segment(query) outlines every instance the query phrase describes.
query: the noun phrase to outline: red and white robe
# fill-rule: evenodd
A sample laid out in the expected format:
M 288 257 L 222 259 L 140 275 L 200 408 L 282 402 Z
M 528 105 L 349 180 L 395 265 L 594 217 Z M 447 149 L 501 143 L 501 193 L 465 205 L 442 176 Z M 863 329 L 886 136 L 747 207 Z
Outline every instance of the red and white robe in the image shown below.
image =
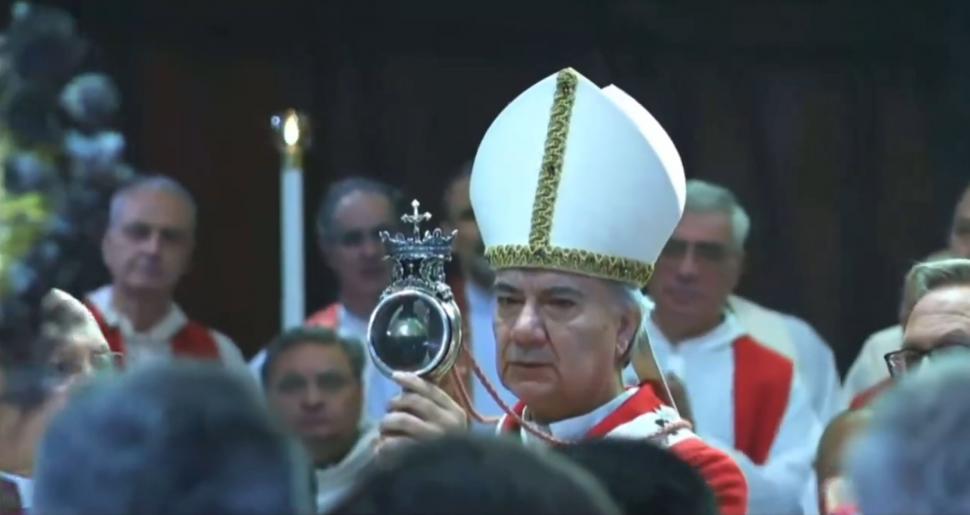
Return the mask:
M 168 313 L 157 324 L 145 331 L 135 331 L 127 318 L 113 307 L 112 286 L 105 286 L 87 295 L 84 302 L 95 318 L 112 351 L 122 354 L 126 366 L 136 366 L 155 361 L 180 358 L 219 360 L 228 365 L 244 366 L 245 362 L 238 347 L 226 336 L 189 319 L 179 307 L 173 303 Z
M 586 415 L 554 423 L 542 428 L 560 440 L 575 441 L 602 438 L 652 439 L 666 426 L 682 421 L 674 409 L 663 404 L 653 388 L 648 382 L 641 386 L 629 389 L 614 400 Z M 667 448 L 698 471 L 711 487 L 717 500 L 721 513 L 725 515 L 740 515 L 746 513 L 748 489 L 744 475 L 736 462 L 724 452 L 710 446 L 688 429 L 679 429 L 654 442 Z M 542 442 L 519 427 L 513 418 L 504 415 L 499 421 L 497 429 L 498 434 L 518 434 L 526 445 Z M 528 421 L 528 409 L 520 402 L 515 408 L 516 412 Z
M 684 384 L 690 401 L 697 434 L 706 441 L 728 452 L 738 462 L 748 479 L 750 513 L 801 513 L 812 508 L 807 501 L 811 496 L 808 492 L 814 483 L 812 464 L 822 428 L 805 389 L 798 378 L 793 361 L 750 337 L 731 313 L 726 313 L 723 322 L 707 334 L 673 345 L 653 322 L 647 324 L 647 330 L 657 362 L 664 373 L 676 375 Z M 632 367 L 625 374 L 628 384 L 636 380 Z

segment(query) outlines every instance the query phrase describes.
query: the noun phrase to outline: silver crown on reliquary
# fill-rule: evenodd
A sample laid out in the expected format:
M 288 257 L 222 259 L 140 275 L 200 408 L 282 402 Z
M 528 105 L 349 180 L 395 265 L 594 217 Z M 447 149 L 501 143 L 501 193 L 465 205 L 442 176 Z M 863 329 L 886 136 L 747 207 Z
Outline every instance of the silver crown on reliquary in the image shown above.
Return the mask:
M 415 199 L 411 204 L 413 213 L 402 215 L 401 221 L 412 226 L 413 232 L 410 237 L 400 233 L 393 235 L 386 231 L 380 233 L 387 257 L 394 261 L 391 286 L 385 291 L 385 295 L 406 287 L 415 287 L 422 288 L 434 293 L 444 300 L 451 300 L 451 289 L 446 285 L 445 270 L 445 263 L 451 260 L 453 243 L 457 231 L 446 234 L 439 228 L 421 233 L 420 224 L 431 219 L 431 214 L 427 212 L 421 213 L 419 209 L 421 203 Z

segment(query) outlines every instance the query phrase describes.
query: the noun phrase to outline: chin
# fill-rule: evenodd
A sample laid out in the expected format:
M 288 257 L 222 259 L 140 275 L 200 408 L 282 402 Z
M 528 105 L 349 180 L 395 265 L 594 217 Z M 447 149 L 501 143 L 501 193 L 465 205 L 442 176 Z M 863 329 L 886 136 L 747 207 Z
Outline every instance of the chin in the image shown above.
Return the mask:
M 543 400 L 548 399 L 554 391 L 553 385 L 543 383 L 531 382 L 518 382 L 507 385 L 508 390 L 515 394 L 516 398 L 528 405 L 532 405 L 543 402 Z

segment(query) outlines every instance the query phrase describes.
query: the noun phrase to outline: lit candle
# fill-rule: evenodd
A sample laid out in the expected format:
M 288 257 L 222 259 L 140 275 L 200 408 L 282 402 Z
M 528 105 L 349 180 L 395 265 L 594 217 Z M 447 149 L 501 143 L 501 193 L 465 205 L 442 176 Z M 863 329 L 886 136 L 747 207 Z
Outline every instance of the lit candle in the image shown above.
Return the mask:
M 303 196 L 303 152 L 309 145 L 309 118 L 291 109 L 271 117 L 271 125 L 277 137 L 277 146 L 281 153 L 280 198 L 281 266 L 281 326 L 284 330 L 302 325 L 305 317 L 304 252 Z

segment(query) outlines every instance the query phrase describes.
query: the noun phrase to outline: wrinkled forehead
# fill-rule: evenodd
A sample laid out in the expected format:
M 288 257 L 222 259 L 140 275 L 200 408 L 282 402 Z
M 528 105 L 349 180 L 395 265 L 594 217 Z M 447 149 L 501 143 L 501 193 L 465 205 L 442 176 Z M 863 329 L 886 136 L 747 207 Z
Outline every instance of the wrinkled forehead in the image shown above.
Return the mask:
M 347 230 L 369 228 L 376 225 L 393 223 L 394 216 L 392 203 L 386 196 L 379 193 L 360 190 L 356 190 L 343 196 L 336 205 L 333 215 L 333 222 L 340 229 Z
M 731 217 L 726 213 L 718 212 L 685 212 L 674 231 L 673 238 L 691 242 L 706 242 L 727 243 L 731 241 L 732 235 Z
M 190 229 L 194 227 L 195 221 L 194 207 L 185 199 L 173 193 L 158 189 L 139 189 L 127 193 L 120 197 L 114 207 L 113 215 L 115 224 L 128 224 L 137 222 L 177 229 Z
M 495 290 L 504 289 L 536 294 L 556 290 L 571 290 L 582 294 L 593 295 L 605 293 L 609 288 L 610 282 L 606 280 L 569 272 L 537 268 L 510 268 L 496 271 Z
M 930 349 L 944 344 L 963 343 L 970 345 L 970 286 L 954 286 L 931 291 L 922 298 L 914 307 L 906 324 L 904 336 L 904 345 L 911 348 Z

